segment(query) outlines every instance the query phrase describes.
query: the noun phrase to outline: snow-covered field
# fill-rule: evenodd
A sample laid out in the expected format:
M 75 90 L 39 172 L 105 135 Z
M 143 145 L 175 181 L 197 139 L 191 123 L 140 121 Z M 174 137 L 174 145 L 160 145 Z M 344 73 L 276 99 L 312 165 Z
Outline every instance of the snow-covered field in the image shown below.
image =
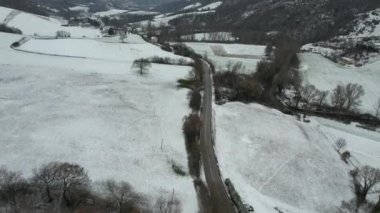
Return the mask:
M 315 85 L 317 89 L 324 90 L 332 90 L 340 83 L 357 83 L 363 86 L 365 90 L 365 94 L 362 98 L 362 105 L 359 109 L 365 112 L 373 113 L 375 104 L 380 97 L 380 88 L 379 84 L 380 80 L 380 74 L 379 69 L 380 65 L 380 61 L 365 65 L 361 67 L 349 67 L 337 64 L 317 54 L 309 53 L 300 54 L 301 62 L 301 69 L 303 76 L 304 83 L 309 83 Z
M 216 151 L 223 178 L 230 178 L 245 202 L 253 206 L 258 213 L 279 213 L 274 208 L 276 207 L 283 212 L 290 213 L 296 212 L 303 213 L 309 212 L 330 213 L 335 206 L 339 206 L 342 200 L 348 200 L 354 196 L 349 186 L 349 166 L 345 164 L 335 150 L 333 144 L 321 129 L 319 123 L 313 122 L 309 124 L 297 121 L 294 117 L 283 114 L 275 110 L 256 104 L 245 105 L 241 103 L 228 103 L 221 106 L 214 106 L 216 117 Z
M 352 162 L 358 166 L 369 165 L 373 167 L 380 168 L 380 133 L 356 127 L 356 124 L 345 124 L 338 122 L 321 118 L 314 117 L 313 120 L 319 123 L 321 129 L 327 136 L 330 140 L 332 142 L 336 141 L 337 139 L 342 138 L 347 141 L 347 145 L 346 149 L 352 154 Z
M 71 33 L 71 37 L 89 37 L 94 38 L 102 36 L 99 29 L 92 28 L 72 27 L 67 27 L 61 26 L 61 21 L 53 18 L 41 16 L 28 13 L 22 12 L 16 15 L 8 24 L 9 26 L 18 28 L 22 31 L 24 35 L 34 35 L 36 34 L 42 36 L 55 36 L 57 31 L 61 30 L 66 31 Z M 6 8 L 0 7 L 0 18 L 9 14 L 10 10 Z
M 259 58 L 263 57 L 264 55 L 265 46 L 256 45 L 234 44 L 209 43 L 192 42 L 186 42 L 185 44 L 190 47 L 196 52 L 202 55 L 206 55 L 213 61 L 215 65 L 218 70 L 223 70 L 228 63 L 233 63 L 242 62 L 246 68 L 248 72 L 256 72 L 256 66 L 260 59 L 244 58 L 239 58 L 238 56 L 234 57 L 224 57 L 216 55 L 212 49 L 212 46 L 219 46 L 223 47 L 227 54 L 235 55 L 247 55 L 256 56 Z
M 44 163 L 57 160 L 75 162 L 86 168 L 91 179 L 96 181 L 110 178 L 127 181 L 134 186 L 135 190 L 154 199 L 160 196 L 169 196 L 173 190 L 182 203 L 184 212 L 192 213 L 196 212 L 197 206 L 196 194 L 190 176 L 181 177 L 174 174 L 171 167 L 171 160 L 187 170 L 187 156 L 181 129 L 182 119 L 188 112 L 186 96 L 187 90 L 176 90 L 176 80 L 187 75 L 190 67 L 153 64 L 147 76 L 139 76 L 131 67 L 133 60 L 142 55 L 147 56 L 146 45 L 142 43 L 140 49 L 137 44 L 129 49 L 136 49 L 137 54 L 131 50 L 114 53 L 108 51 L 119 48 L 126 49 L 120 44 L 106 43 L 102 44 L 91 41 L 80 40 L 87 46 L 82 46 L 75 40 L 62 42 L 61 40 L 49 44 L 57 50 L 71 51 L 76 48 L 66 46 L 77 46 L 77 53 L 91 55 L 103 48 L 104 60 L 58 57 L 28 53 L 13 50 L 9 47 L 11 43 L 20 39 L 20 35 L 0 33 L 0 126 L 2 130 L 0 134 L 0 165 L 6 165 L 9 169 L 22 171 L 26 176 L 32 175 L 32 169 Z M 110 60 L 118 54 L 126 61 Z M 122 44 L 127 46 L 132 44 Z
M 124 61 L 133 62 L 133 59 L 154 56 L 167 57 L 175 59 L 182 59 L 187 60 L 186 58 L 163 51 L 158 47 L 149 43 L 146 43 L 140 36 L 133 34 L 128 34 L 128 36 L 124 43 L 120 43 L 119 37 L 108 38 L 107 42 L 102 42 L 103 39 L 94 40 L 86 39 L 60 39 L 44 40 L 32 39 L 17 49 L 39 53 L 78 57 L 82 57 L 101 60 L 116 61 Z
M 121 14 L 127 12 L 127 10 L 114 9 L 110 9 L 110 10 L 98 12 L 94 13 L 95 16 L 103 17 L 108 16 L 113 16 Z

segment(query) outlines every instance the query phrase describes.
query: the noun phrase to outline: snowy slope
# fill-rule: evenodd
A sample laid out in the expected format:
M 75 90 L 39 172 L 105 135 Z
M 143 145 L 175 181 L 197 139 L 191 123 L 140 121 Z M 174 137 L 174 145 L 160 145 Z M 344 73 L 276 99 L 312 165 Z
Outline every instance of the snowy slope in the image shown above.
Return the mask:
M 194 12 L 182 13 L 174 15 L 168 14 L 164 14 L 158 15 L 154 17 L 153 21 L 151 21 L 151 24 L 155 26 L 160 26 L 158 25 L 163 24 L 168 25 L 168 22 L 172 20 L 180 17 L 193 16 L 205 14 L 212 13 L 216 12 L 213 10 L 209 10 L 211 11 L 198 11 Z M 147 25 L 148 23 L 148 21 L 141 21 L 143 22 L 139 22 L 143 25 Z
M 335 63 L 319 55 L 310 53 L 299 54 L 302 62 L 301 69 L 305 83 L 309 83 L 315 85 L 317 89 L 326 90 L 332 90 L 340 83 L 357 83 L 363 86 L 365 90 L 365 94 L 362 98 L 362 106 L 359 108 L 364 112 L 373 112 L 373 107 L 380 96 L 380 88 L 379 84 L 380 80 L 380 74 L 379 69 L 380 65 L 380 61 L 360 67 L 346 67 Z
M 202 4 L 198 2 L 195 3 L 190 5 L 189 5 L 183 8 L 182 10 L 189 10 L 195 8 L 200 7 Z
M 360 14 L 358 19 L 356 21 L 356 25 L 354 30 L 355 31 L 350 34 L 350 37 L 356 37 L 354 36 L 363 37 L 380 36 L 380 9 L 376 9 L 378 10 L 371 11 L 365 14 Z
M 8 25 L 12 27 L 16 27 L 22 31 L 24 35 L 33 35 L 37 34 L 41 36 L 55 36 L 57 31 L 62 30 L 70 32 L 72 37 L 91 37 L 93 38 L 101 36 L 100 30 L 93 28 L 68 27 L 61 26 L 61 21 L 53 18 L 41 16 L 23 12 L 22 12 L 11 19 Z M 0 6 L 0 17 L 8 15 L 10 11 L 6 8 Z
M 103 17 L 108 16 L 112 16 L 121 14 L 127 12 L 127 10 L 114 9 L 110 9 L 110 10 L 98 12 L 94 13 L 95 16 Z
M 222 1 L 216 1 L 218 2 L 214 2 L 206 5 L 200 8 L 198 8 L 198 11 L 209 10 L 214 10 L 219 7 L 222 3 Z
M 3 23 L 5 18 L 6 18 L 8 14 L 12 11 L 12 9 L 3 7 L 0 7 L 0 23 Z
M 321 124 L 321 129 L 326 133 L 333 145 L 337 139 L 342 138 L 347 141 L 347 145 L 346 149 L 351 152 L 352 158 L 352 162 L 359 165 L 356 166 L 365 165 L 369 165 L 376 168 L 380 168 L 380 134 L 377 132 L 371 131 L 356 127 L 355 124 L 345 124 L 334 121 L 316 117 L 312 119 Z
M 315 123 L 307 124 L 298 121 L 293 117 L 263 106 L 255 104 L 245 105 L 241 103 L 228 103 L 222 106 L 214 106 L 216 117 L 216 148 L 219 165 L 224 178 L 230 178 L 245 202 L 253 206 L 258 213 L 279 213 L 274 208 L 276 207 L 285 213 L 296 212 L 302 213 L 309 212 L 332 212 L 333 206 L 339 206 L 341 201 L 349 199 L 353 196 L 349 186 L 348 166 L 342 161 L 327 138 Z
M 188 112 L 186 96 L 187 90 L 176 90 L 176 79 L 185 77 L 191 68 L 184 66 L 153 65 L 148 75 L 141 77 L 131 68 L 132 62 L 138 56 L 133 54 L 125 55 L 126 60 L 121 62 L 109 60 L 97 60 L 47 56 L 16 51 L 9 48 L 11 43 L 20 39 L 20 35 L 0 33 L 0 126 L 1 130 L 0 135 L 0 165 L 6 165 L 10 169 L 22 171 L 26 175 L 32 175 L 32 169 L 44 163 L 57 160 L 79 163 L 86 168 L 91 179 L 96 181 L 110 178 L 127 181 L 139 192 L 151 198 L 152 202 L 160 196 L 169 196 L 173 190 L 182 203 L 184 213 L 193 213 L 197 211 L 197 200 L 192 180 L 189 176 L 181 177 L 174 174 L 171 167 L 171 160 L 187 170 L 187 157 L 181 129 L 182 119 Z M 104 48 L 104 56 L 110 48 L 103 45 L 97 47 L 94 43 L 94 49 Z M 90 44 L 88 48 L 86 51 L 91 52 Z
M 89 8 L 89 7 L 81 5 L 77 5 L 79 6 L 70 7 L 69 10 L 74 11 L 83 11 L 88 12 Z
M 128 36 L 124 43 L 118 43 L 102 42 L 102 39 L 97 40 L 81 39 L 62 39 L 44 40 L 32 39 L 17 49 L 39 53 L 64 55 L 66 56 L 83 57 L 102 60 L 121 61 L 126 61 L 133 62 L 134 59 L 139 58 L 155 56 L 166 57 L 177 59 L 182 59 L 186 60 L 186 58 L 163 51 L 158 47 L 149 43 L 147 43 L 138 35 L 132 34 L 128 34 Z M 113 40 L 119 42 L 119 38 L 114 36 Z

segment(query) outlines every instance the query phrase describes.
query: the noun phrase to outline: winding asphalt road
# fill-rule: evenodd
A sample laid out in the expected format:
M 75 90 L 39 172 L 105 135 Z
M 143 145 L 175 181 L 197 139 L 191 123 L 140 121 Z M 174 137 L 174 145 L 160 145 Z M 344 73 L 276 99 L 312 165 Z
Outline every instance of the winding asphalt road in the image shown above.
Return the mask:
M 203 122 L 201 132 L 201 141 L 200 139 L 201 152 L 206 180 L 209 189 L 210 195 L 210 199 L 212 203 L 212 208 L 211 212 L 218 213 L 236 213 L 235 209 L 226 189 L 222 179 L 220 175 L 218 164 L 215 154 L 212 139 L 212 85 L 210 69 L 209 65 L 203 61 L 204 79 L 204 90 L 203 103 L 202 118 Z

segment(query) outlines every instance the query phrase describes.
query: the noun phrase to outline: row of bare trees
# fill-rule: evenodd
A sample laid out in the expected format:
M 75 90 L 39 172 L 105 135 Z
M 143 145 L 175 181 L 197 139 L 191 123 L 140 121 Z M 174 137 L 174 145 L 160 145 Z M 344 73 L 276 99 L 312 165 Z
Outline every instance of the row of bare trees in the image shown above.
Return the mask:
M 361 105 L 361 98 L 365 93 L 365 92 L 362 86 L 356 83 L 349 83 L 344 85 L 339 83 L 336 88 L 332 90 L 330 97 L 331 97 L 331 103 L 338 113 L 342 113 L 344 111 L 352 111 L 357 109 L 357 107 Z M 304 108 L 308 108 L 312 105 L 316 105 L 317 107 L 321 107 L 327 104 L 327 99 L 330 93 L 329 91 L 321 91 L 315 88 L 315 85 L 308 84 L 300 88 L 299 97 L 296 98 L 296 106 L 297 108 L 300 101 L 304 103 Z
M 62 162 L 51 162 L 41 166 L 33 171 L 32 177 L 28 178 L 23 177 L 21 173 L 12 171 L 4 167 L 0 167 L 0 212 L 18 213 L 19 212 L 113 212 L 117 212 L 121 213 L 132 212 L 143 212 L 177 213 L 181 212 L 181 205 L 178 199 L 174 197 L 174 193 L 171 197 L 162 196 L 152 205 L 141 195 L 135 192 L 132 186 L 128 183 L 123 181 L 117 182 L 113 180 L 109 180 L 95 184 L 98 186 L 96 192 L 91 188 L 91 181 L 84 168 L 77 164 Z
M 361 98 L 365 93 L 363 86 L 356 83 L 348 83 L 346 84 L 340 84 L 335 87 L 332 91 L 323 91 L 316 89 L 315 85 L 307 84 L 301 87 L 300 88 L 299 93 L 295 98 L 295 107 L 298 108 L 301 101 L 303 104 L 302 108 L 305 110 L 309 110 L 313 107 L 316 107 L 320 109 L 324 107 L 332 107 L 336 112 L 340 114 L 344 112 L 356 112 L 359 106 L 361 106 L 362 102 Z M 373 115 L 378 119 L 380 115 L 380 97 L 373 107 Z M 330 101 L 328 104 L 328 99 L 330 96 Z

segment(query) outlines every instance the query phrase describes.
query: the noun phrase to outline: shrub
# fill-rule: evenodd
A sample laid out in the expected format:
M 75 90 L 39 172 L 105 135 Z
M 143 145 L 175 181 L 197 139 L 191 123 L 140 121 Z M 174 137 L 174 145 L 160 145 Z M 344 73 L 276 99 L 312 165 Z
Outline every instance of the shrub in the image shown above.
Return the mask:
M 16 48 L 20 46 L 20 43 L 18 41 L 11 44 L 13 45 L 10 45 L 14 48 Z
M 180 176 L 185 176 L 186 174 L 185 170 L 184 172 L 183 169 L 181 167 L 174 162 L 172 162 L 172 169 L 174 173 Z
M 19 29 L 18 28 L 10 27 L 4 24 L 0 24 L 0 32 L 12 33 L 17 34 L 22 34 L 22 31 Z
M 197 91 L 190 91 L 190 97 L 189 106 L 192 110 L 196 111 L 199 111 L 201 107 L 202 99 L 202 98 L 201 94 Z

